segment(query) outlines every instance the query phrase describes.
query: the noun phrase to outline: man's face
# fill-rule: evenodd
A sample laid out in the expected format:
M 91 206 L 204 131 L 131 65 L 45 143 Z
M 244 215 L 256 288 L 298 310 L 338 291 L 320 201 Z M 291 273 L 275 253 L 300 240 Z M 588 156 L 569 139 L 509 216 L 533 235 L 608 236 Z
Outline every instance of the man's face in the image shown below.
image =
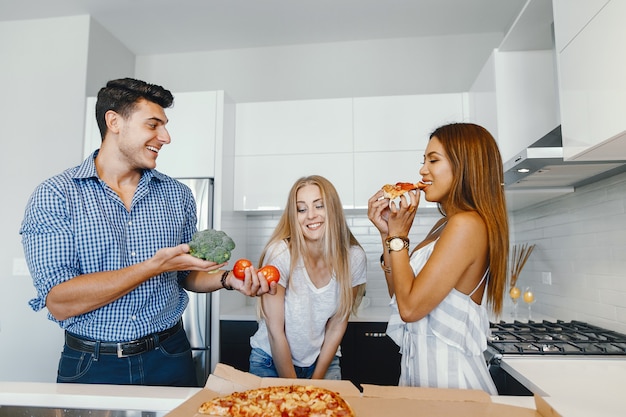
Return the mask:
M 118 141 L 118 149 L 122 157 L 130 164 L 132 169 L 152 169 L 156 167 L 156 160 L 163 145 L 171 143 L 170 135 L 165 126 L 168 120 L 162 107 L 155 103 L 145 100 L 141 100 L 136 103 L 134 110 L 127 120 L 118 115 L 119 130 Z

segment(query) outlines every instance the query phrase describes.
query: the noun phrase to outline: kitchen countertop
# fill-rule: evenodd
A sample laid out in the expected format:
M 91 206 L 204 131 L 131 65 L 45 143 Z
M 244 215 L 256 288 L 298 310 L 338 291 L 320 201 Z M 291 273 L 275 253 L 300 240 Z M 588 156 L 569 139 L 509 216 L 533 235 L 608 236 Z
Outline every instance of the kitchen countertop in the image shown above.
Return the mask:
M 71 384 L 13 382 L 0 382 L 0 405 L 40 407 L 71 409 L 120 410 L 133 410 L 153 412 L 158 416 L 162 416 L 173 409 L 198 392 L 201 388 L 181 388 L 159 387 Z M 533 397 L 521 397 L 493 396 L 492 401 L 497 403 L 535 409 Z
M 525 357 L 507 357 L 503 359 L 501 365 L 503 369 L 535 393 L 544 393 L 548 395 L 544 397 L 545 401 L 564 417 L 623 417 L 626 413 L 626 397 L 624 388 L 626 384 L 626 358 L 615 358 L 609 357 L 597 358 L 563 358 L 531 358 Z
M 0 382 L 0 405 L 9 405 L 73 409 L 126 410 L 152 411 L 162 415 L 171 410 L 199 391 L 199 388 L 156 387 L 88 384 L 66 384 L 19 382 Z

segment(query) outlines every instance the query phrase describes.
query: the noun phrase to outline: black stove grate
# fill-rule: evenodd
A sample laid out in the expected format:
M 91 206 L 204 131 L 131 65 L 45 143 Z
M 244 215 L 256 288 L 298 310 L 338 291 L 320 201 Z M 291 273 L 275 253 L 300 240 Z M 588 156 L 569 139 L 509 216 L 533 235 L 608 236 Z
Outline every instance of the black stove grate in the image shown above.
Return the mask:
M 554 322 L 550 321 L 533 322 L 535 321 L 522 322 L 518 321 L 493 323 L 490 324 L 491 334 L 488 339 L 488 346 L 501 354 L 558 355 L 626 355 L 626 335 L 579 321 L 573 321 L 567 322 L 558 320 Z

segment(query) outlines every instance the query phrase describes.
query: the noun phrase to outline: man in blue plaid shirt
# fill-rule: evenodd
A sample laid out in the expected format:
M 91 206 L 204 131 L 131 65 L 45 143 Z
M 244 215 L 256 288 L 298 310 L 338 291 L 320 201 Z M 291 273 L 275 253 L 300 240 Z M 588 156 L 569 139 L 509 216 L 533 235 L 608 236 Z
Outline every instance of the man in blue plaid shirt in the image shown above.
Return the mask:
M 36 188 L 28 203 L 20 231 L 27 261 L 38 296 L 29 302 L 35 312 L 47 306 L 49 318 L 65 329 L 65 344 L 58 369 L 57 382 L 193 386 L 197 384 L 189 343 L 180 319 L 189 299 L 185 291 L 210 292 L 221 288 L 236 289 L 249 296 L 276 292 L 254 268 L 247 269 L 244 281 L 233 278 L 232 272 L 219 269 L 225 266 L 190 256 L 188 243 L 196 229 L 196 204 L 189 188 L 156 170 L 158 153 L 170 142 L 165 111 L 173 102 L 172 93 L 160 86 L 129 78 L 109 81 L 99 92 L 96 107 L 96 118 L 102 138 L 102 145 L 80 165 L 46 180 Z

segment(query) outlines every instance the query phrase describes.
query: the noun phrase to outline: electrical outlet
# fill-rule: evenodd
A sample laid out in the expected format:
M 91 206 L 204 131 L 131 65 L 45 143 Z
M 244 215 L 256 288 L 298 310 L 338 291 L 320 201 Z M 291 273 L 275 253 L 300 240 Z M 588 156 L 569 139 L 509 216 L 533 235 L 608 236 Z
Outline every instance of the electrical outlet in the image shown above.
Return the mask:
M 542 272 L 542 284 L 548 285 L 552 285 L 552 283 L 551 272 Z

